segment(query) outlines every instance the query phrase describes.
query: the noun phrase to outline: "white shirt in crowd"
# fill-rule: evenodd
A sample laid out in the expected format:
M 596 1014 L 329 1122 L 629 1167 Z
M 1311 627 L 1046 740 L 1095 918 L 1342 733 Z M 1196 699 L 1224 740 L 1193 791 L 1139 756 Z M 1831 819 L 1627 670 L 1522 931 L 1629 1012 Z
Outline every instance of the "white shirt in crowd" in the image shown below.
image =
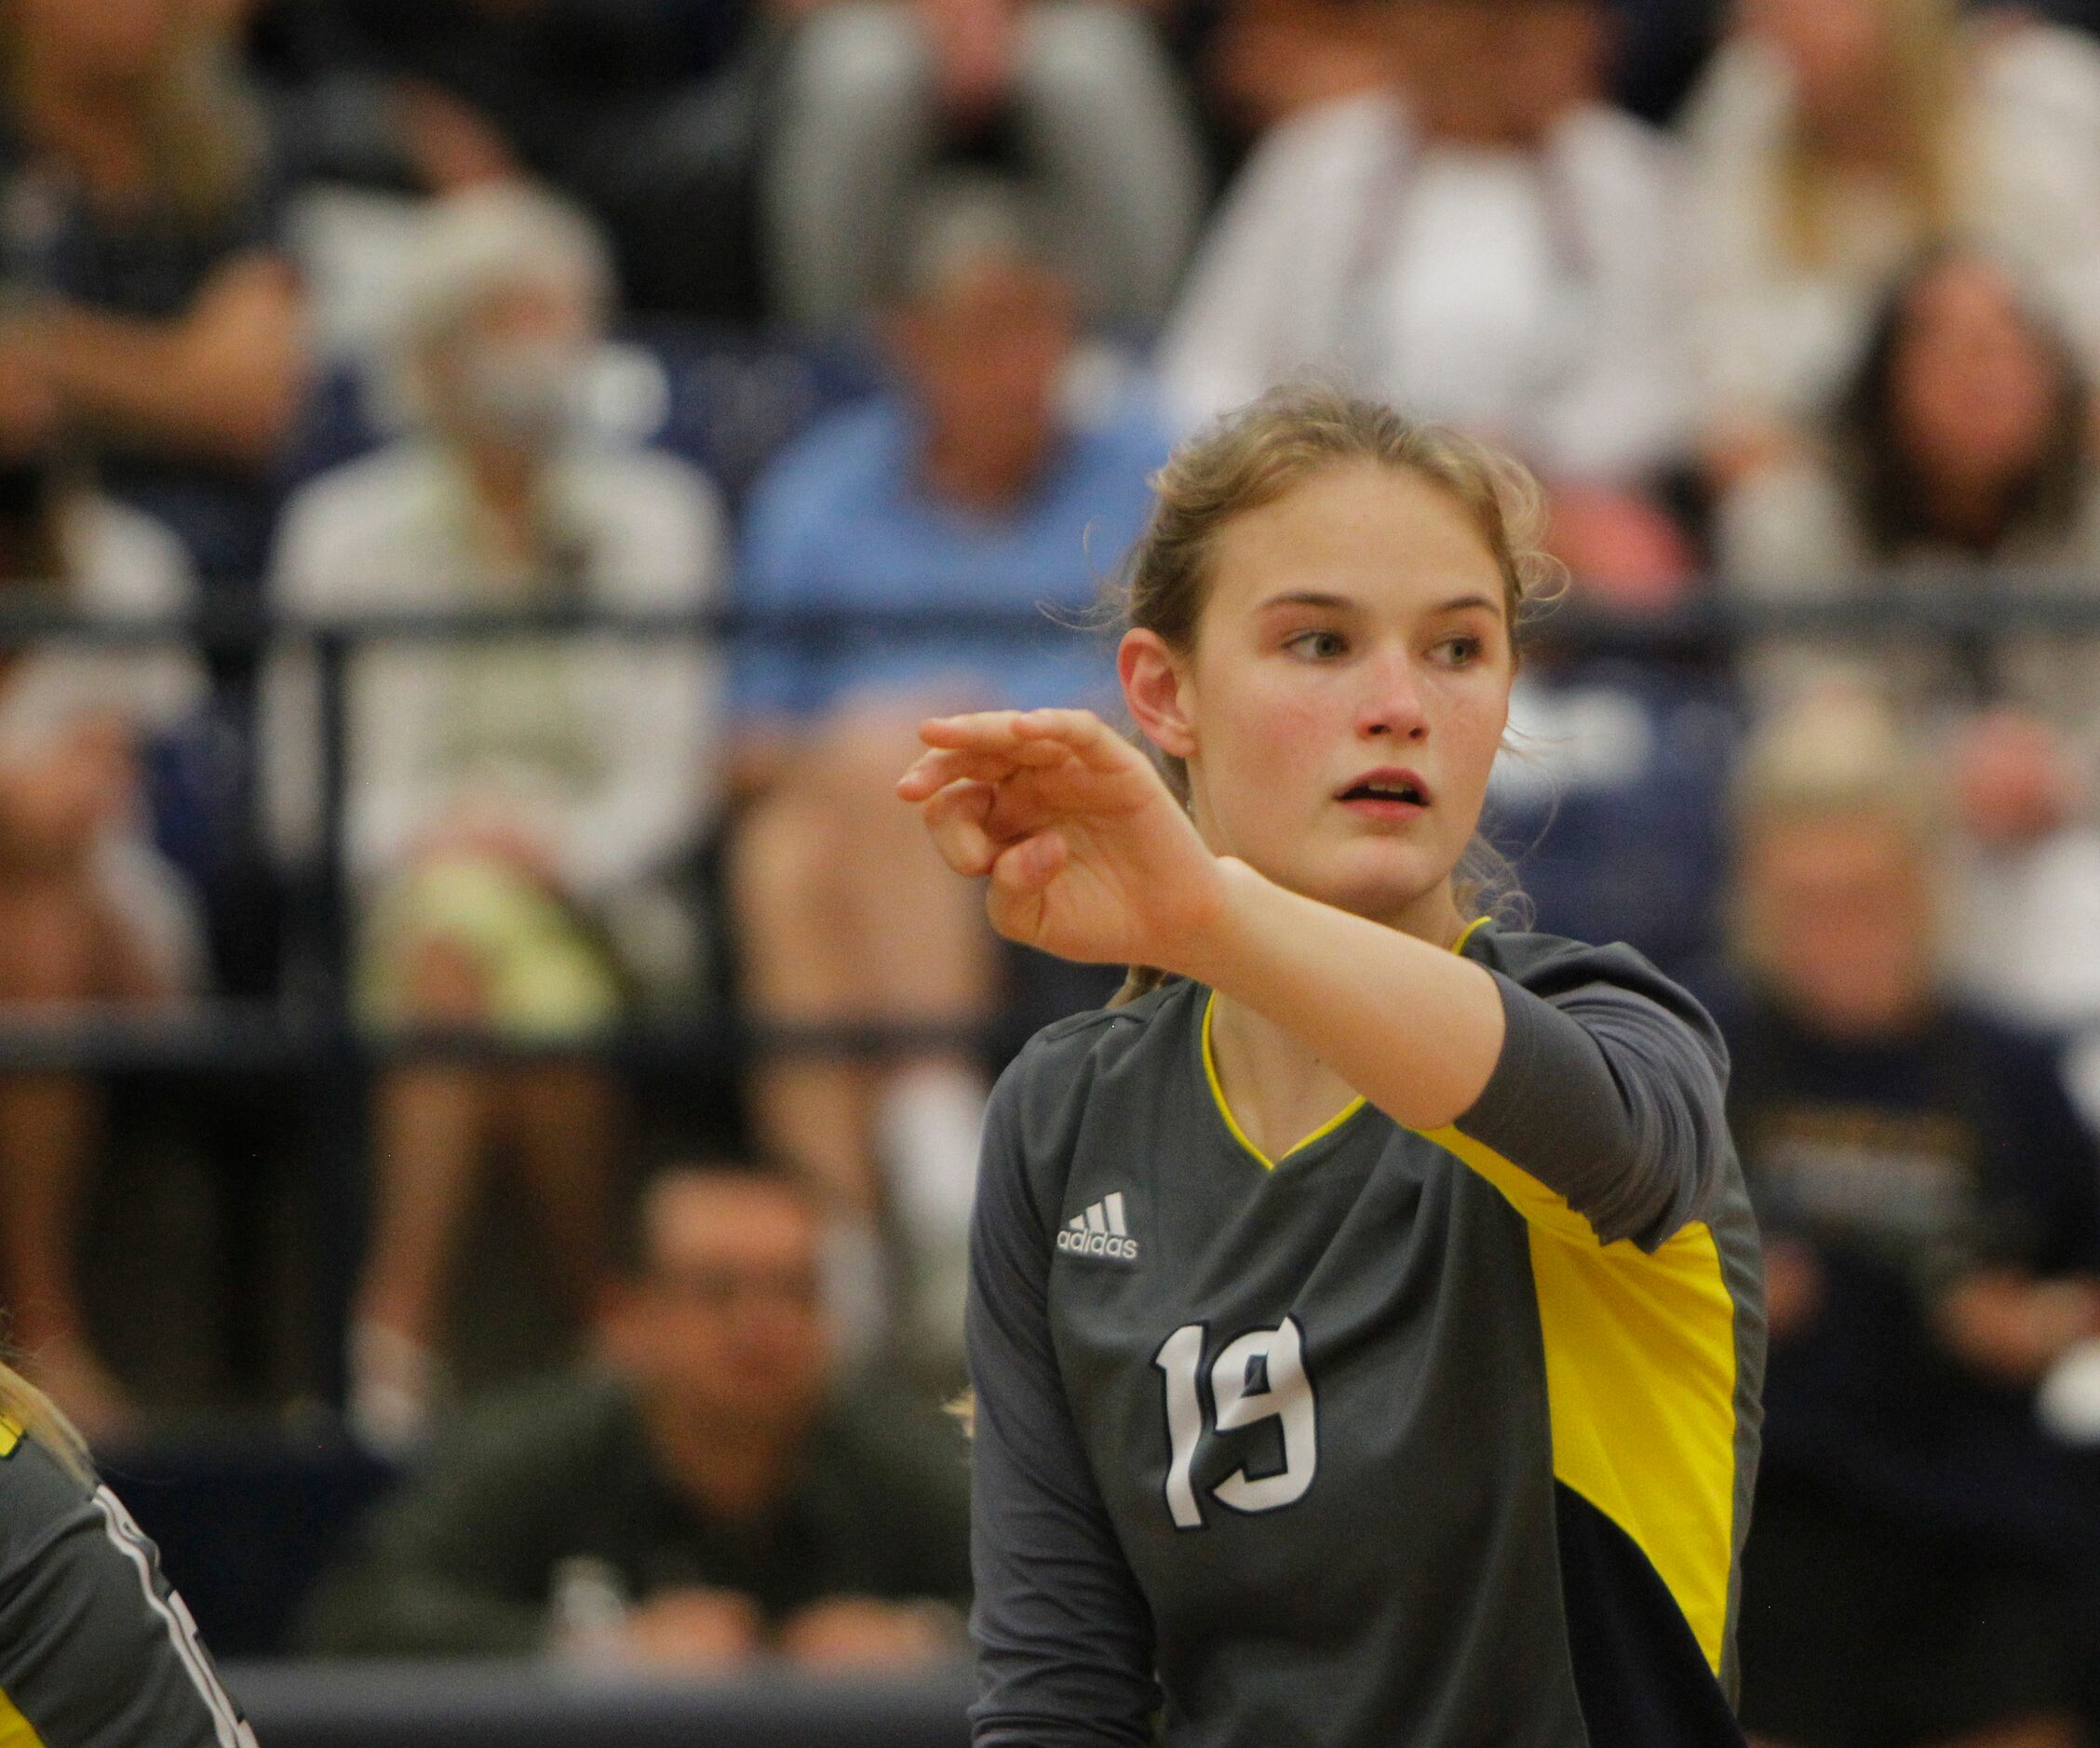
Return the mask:
M 548 845 L 568 889 L 588 901 L 656 876 L 698 840 L 717 797 L 720 660 L 703 641 L 582 633 L 480 642 L 389 642 L 367 647 L 351 662 L 345 854 L 350 875 L 364 890 L 401 868 L 426 833 L 470 809 L 487 809 L 526 827 Z M 606 448 L 583 449 L 554 464 L 550 518 L 573 565 L 566 589 L 489 576 L 474 556 L 466 492 L 451 456 L 436 444 L 410 440 L 317 478 L 295 495 L 286 511 L 271 587 L 276 610 L 309 621 L 371 612 L 540 608 L 570 599 L 644 611 L 704 606 L 718 591 L 726 558 L 723 517 L 716 489 L 692 466 L 659 451 Z M 297 653 L 276 663 L 265 692 L 266 783 L 278 844 L 289 856 L 309 852 L 316 840 L 319 764 L 314 667 Z
M 1423 141 L 1400 96 L 1377 92 L 1325 104 L 1280 126 L 1263 141 L 1224 203 L 1162 344 L 1161 368 L 1177 414 L 1193 424 L 1244 402 L 1299 369 L 1321 370 L 1421 415 L 1506 440 L 1549 477 L 1615 484 L 1676 454 L 1686 436 L 1676 286 L 1676 192 L 1673 148 L 1663 136 L 1615 110 L 1590 104 L 1568 113 L 1538 153 Z

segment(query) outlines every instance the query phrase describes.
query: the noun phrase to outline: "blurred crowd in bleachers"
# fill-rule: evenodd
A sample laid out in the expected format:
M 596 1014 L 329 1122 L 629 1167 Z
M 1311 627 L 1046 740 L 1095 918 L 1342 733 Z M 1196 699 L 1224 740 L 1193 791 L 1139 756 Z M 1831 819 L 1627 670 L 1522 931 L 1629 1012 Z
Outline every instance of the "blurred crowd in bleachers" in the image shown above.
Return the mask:
M 136 643 L 20 633 L 0 664 L 0 998 L 9 1023 L 335 1001 L 378 1066 L 314 1082 L 0 1071 L 0 1301 L 24 1362 L 103 1443 L 211 1410 L 285 1418 L 336 1396 L 363 1450 L 413 1461 L 446 1407 L 493 1379 L 528 1389 L 449 1439 L 306 1617 L 316 1644 L 466 1649 L 605 1641 L 722 1664 L 764 1643 L 818 1661 L 917 1656 L 954 1645 L 953 1487 L 900 1454 L 925 1427 L 863 1427 L 873 1376 L 908 1421 L 953 1381 L 963 1225 L 988 1079 L 1018 1034 L 1106 992 L 1099 979 L 1003 949 L 889 792 L 924 712 L 1113 698 L 1097 607 L 1175 434 L 1307 368 L 1511 445 L 1542 476 L 1575 605 L 1636 623 L 1703 604 L 1861 606 L 1856 630 L 1580 650 L 1542 627 L 1489 813 L 1544 929 L 1636 944 L 1727 1015 L 1738 1053 L 1739 1136 L 1773 1244 L 1770 1520 L 1743 1611 L 1752 1723 L 1780 1743 L 2067 1742 L 2100 1661 L 2100 616 L 2051 624 L 2037 609 L 2100 589 L 2100 50 L 2085 14 L 1923 0 L 0 0 L 0 603 L 114 623 L 215 608 L 315 628 L 395 612 L 915 613 L 718 642 L 668 628 L 354 640 L 338 698 L 303 639 Z M 654 1072 L 595 1046 L 625 1026 L 700 1016 L 761 1028 L 910 1026 L 921 1042 L 886 1055 L 750 1052 Z M 1856 1680 L 1830 1610 L 1885 1611 L 1877 1680 Z M 400 1053 L 404 1036 L 493 1032 L 508 1056 Z M 1953 592 L 1976 605 L 1952 631 L 1907 610 Z

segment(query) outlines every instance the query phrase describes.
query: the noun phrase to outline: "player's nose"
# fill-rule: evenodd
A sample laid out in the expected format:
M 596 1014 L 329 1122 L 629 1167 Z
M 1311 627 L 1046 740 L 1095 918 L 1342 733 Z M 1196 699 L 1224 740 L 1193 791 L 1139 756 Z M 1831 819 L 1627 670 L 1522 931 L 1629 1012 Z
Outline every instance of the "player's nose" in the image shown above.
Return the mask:
M 1429 725 L 1416 667 L 1407 650 L 1394 648 L 1378 651 L 1361 668 L 1364 689 L 1357 705 L 1356 731 L 1361 737 L 1413 742 L 1426 738 Z

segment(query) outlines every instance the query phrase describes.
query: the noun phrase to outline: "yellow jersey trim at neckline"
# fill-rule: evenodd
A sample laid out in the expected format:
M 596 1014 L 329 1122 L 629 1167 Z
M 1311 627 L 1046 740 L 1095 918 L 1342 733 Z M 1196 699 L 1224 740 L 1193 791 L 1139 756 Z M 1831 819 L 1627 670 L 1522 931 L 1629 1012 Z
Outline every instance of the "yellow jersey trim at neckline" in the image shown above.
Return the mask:
M 1240 1125 L 1227 1100 L 1217 1070 L 1212 1040 L 1212 1021 L 1218 992 L 1213 988 L 1206 998 L 1201 1028 L 1202 1058 L 1206 1081 L 1218 1113 L 1231 1135 L 1245 1151 L 1266 1170 L 1273 1170 L 1278 1163 L 1255 1144 Z M 1279 1157 L 1285 1161 L 1335 1132 L 1357 1114 L 1367 1102 L 1361 1094 L 1326 1121 L 1306 1135 Z M 1490 920 L 1485 915 L 1470 921 L 1449 949 L 1461 955 L 1471 937 Z

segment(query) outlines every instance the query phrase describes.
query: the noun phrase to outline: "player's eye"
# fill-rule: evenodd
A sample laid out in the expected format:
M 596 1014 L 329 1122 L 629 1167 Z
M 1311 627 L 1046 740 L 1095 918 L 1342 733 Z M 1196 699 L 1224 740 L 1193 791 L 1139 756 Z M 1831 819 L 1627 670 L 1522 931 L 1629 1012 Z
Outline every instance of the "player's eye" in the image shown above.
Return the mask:
M 1481 638 L 1470 634 L 1451 637 L 1442 640 L 1434 647 L 1433 652 L 1443 665 L 1454 667 L 1467 666 L 1477 661 L 1484 652 L 1485 645 Z
M 1312 628 L 1292 634 L 1285 640 L 1285 649 L 1312 660 L 1331 660 L 1346 652 L 1347 641 L 1339 633 L 1326 628 Z

